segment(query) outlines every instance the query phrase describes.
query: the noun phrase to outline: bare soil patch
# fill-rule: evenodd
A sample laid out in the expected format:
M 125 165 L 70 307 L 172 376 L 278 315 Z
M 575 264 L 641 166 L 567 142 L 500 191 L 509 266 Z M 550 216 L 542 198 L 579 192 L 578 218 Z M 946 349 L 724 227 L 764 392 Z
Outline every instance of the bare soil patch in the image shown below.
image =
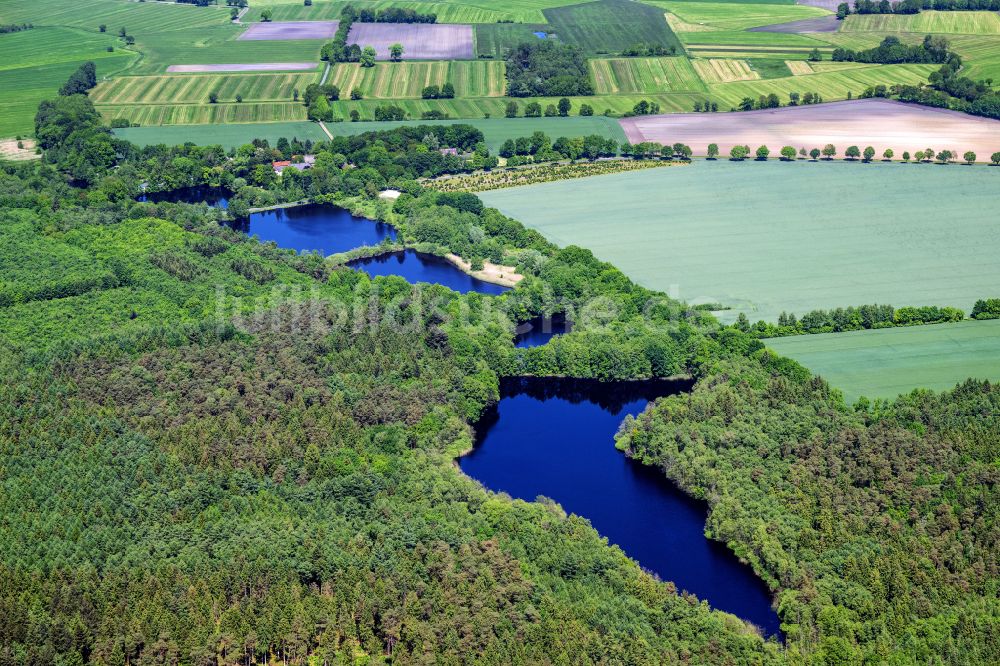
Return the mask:
M 34 159 L 41 157 L 35 153 L 36 144 L 34 140 L 28 139 L 21 140 L 22 147 L 18 148 L 18 141 L 15 139 L 0 139 L 0 160 L 5 160 L 20 161 Z
M 389 60 L 389 46 L 397 42 L 404 46 L 404 60 L 424 59 L 433 60 L 458 60 L 474 58 L 473 39 L 473 30 L 471 25 L 446 24 L 400 24 L 378 23 L 354 23 L 347 42 L 365 46 L 372 46 L 376 49 L 378 60 Z
M 281 40 L 308 40 L 329 39 L 333 37 L 339 25 L 339 21 L 308 21 L 304 22 L 279 22 L 257 23 L 251 24 L 249 28 L 237 38 L 240 40 L 276 41 Z
M 293 62 L 291 63 L 265 63 L 243 64 L 203 64 L 181 65 L 171 65 L 165 70 L 169 73 L 196 73 L 219 72 L 242 72 L 265 71 L 288 71 L 311 70 L 317 67 L 317 63 L 309 62 Z
M 958 112 L 906 104 L 888 100 L 866 99 L 757 111 L 710 114 L 673 114 L 622 119 L 620 123 L 630 142 L 653 141 L 663 143 L 683 142 L 690 145 L 696 155 L 706 155 L 708 143 L 716 143 L 725 156 L 733 145 L 768 146 L 774 153 L 784 145 L 810 148 L 833 144 L 841 157 L 848 146 L 873 146 L 879 156 L 887 148 L 892 148 L 898 157 L 904 151 L 915 152 L 929 147 L 937 151 L 946 149 L 960 155 L 969 150 L 976 151 L 979 161 L 987 161 L 992 153 L 1000 150 L 1000 121 L 972 116 Z
M 525 277 L 517 273 L 516 267 L 494 264 L 488 261 L 484 261 L 482 270 L 473 270 L 471 264 L 455 254 L 450 253 L 445 256 L 448 261 L 464 272 L 478 279 L 503 286 L 513 287 Z

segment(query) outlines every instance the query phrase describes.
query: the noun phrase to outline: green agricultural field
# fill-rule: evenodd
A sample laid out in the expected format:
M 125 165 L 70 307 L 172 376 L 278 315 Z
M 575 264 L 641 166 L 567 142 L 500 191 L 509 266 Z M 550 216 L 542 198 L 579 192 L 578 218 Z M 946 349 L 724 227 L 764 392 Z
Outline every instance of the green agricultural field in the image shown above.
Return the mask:
M 530 135 L 536 131 L 542 131 L 554 138 L 561 136 L 573 137 L 595 134 L 621 142 L 625 141 L 625 136 L 617 120 L 600 116 L 587 117 L 574 116 L 565 118 L 508 119 L 504 118 L 432 121 L 376 122 L 342 122 L 325 124 L 333 135 L 353 135 L 371 131 L 384 130 L 403 125 L 470 124 L 484 132 L 487 144 L 495 152 L 506 139 Z M 218 143 L 228 148 L 248 143 L 255 138 L 266 138 L 273 144 L 279 137 L 319 140 L 325 140 L 326 136 L 316 123 L 303 122 L 299 123 L 277 123 L 177 126 L 128 128 L 115 130 L 116 134 L 140 145 L 163 143 L 169 144 L 190 141 L 202 145 Z
M 766 340 L 765 344 L 778 353 L 796 360 L 843 391 L 849 404 L 862 395 L 872 398 L 891 398 L 916 388 L 939 390 L 950 389 L 967 378 L 1000 381 L 1000 320 L 988 321 L 967 321 L 945 324 L 828 334 L 796 336 Z
M 963 74 L 975 80 L 992 79 L 994 87 L 1000 87 L 1000 36 L 978 36 L 950 35 L 949 39 L 953 49 L 963 57 Z
M 901 32 L 926 34 L 930 33 L 943 34 L 1000 35 L 1000 13 L 984 11 L 924 11 L 918 14 L 908 15 L 851 15 L 843 23 L 841 30 L 845 32 L 877 32 L 890 33 Z
M 189 141 L 201 145 L 221 145 L 227 149 L 236 147 L 251 142 L 254 138 L 265 139 L 273 145 L 282 137 L 289 138 L 310 139 L 314 141 L 326 140 L 326 135 L 317 123 L 303 121 L 303 122 L 241 124 L 233 123 L 218 125 L 209 124 L 195 125 L 154 126 L 114 129 L 115 134 L 140 146 L 161 144 L 172 145 L 179 145 Z
M 271 102 L 267 103 L 249 103 L 132 105 L 101 105 L 100 110 L 107 119 L 120 118 L 144 125 L 153 124 L 195 124 L 215 122 L 260 122 L 306 120 L 306 107 L 298 103 Z M 519 105 L 521 115 L 528 100 L 503 97 L 482 97 L 444 100 L 404 99 L 385 100 L 369 99 L 357 101 L 343 100 L 332 104 L 335 119 L 349 120 L 351 111 L 358 110 L 362 121 L 374 119 L 375 108 L 389 104 L 402 108 L 408 119 L 419 120 L 426 112 L 439 112 L 454 120 L 469 121 L 484 119 L 504 120 L 506 104 L 512 100 Z M 645 100 L 659 104 L 663 113 L 689 112 L 695 101 L 704 101 L 705 93 L 669 93 L 665 94 L 609 95 L 570 98 L 572 105 L 572 117 L 576 118 L 581 104 L 590 104 L 596 114 L 608 113 L 619 116 L 631 110 L 638 102 Z M 558 104 L 559 97 L 530 99 L 544 106 Z M 568 122 L 565 118 L 519 119 L 529 122 L 544 120 L 554 122 Z
M 811 36 L 782 33 L 733 31 L 727 30 L 712 31 L 691 33 L 679 33 L 682 39 L 687 47 L 704 45 L 709 46 L 730 46 L 756 48 L 788 48 L 801 49 L 807 52 L 813 48 L 818 48 L 822 51 L 829 48 L 829 44 Z
M 703 92 L 707 89 L 687 57 L 677 57 L 593 59 L 589 61 L 593 81 L 597 94 L 683 92 Z
M 741 81 L 708 85 L 711 96 L 727 107 L 736 107 L 744 97 L 756 98 L 761 95 L 777 94 L 783 103 L 787 102 L 789 92 L 817 92 L 827 101 L 843 99 L 850 93 L 856 98 L 868 87 L 880 84 L 925 84 L 928 76 L 939 67 L 932 65 L 880 65 L 861 68 L 852 68 L 806 75 L 766 79 L 755 81 Z
M 500 20 L 506 20 L 525 23 L 541 23 L 545 21 L 542 11 L 547 8 L 575 4 L 580 0 L 506 0 L 502 3 L 485 0 L 441 0 L 437 2 L 412 2 L 405 0 L 366 0 L 352 4 L 379 7 L 388 6 L 410 8 L 423 12 L 432 12 L 438 14 L 438 22 L 459 23 L 494 22 Z M 294 20 L 303 20 L 306 16 L 309 20 L 328 19 L 336 16 L 344 2 L 327 2 L 323 0 L 314 0 L 315 15 L 309 15 L 301 0 L 260 0 L 252 4 L 255 9 L 270 6 L 275 10 L 275 20 L 293 20 L 286 17 L 301 17 Z M 328 5 L 334 5 L 328 9 L 323 9 Z
M 747 61 L 754 71 L 758 73 L 761 79 L 765 79 L 782 78 L 792 76 L 792 73 L 783 59 L 761 58 L 752 58 Z
M 474 24 L 479 23 L 489 24 L 504 20 L 517 20 L 525 14 L 518 9 L 508 9 L 508 3 L 503 3 L 503 6 L 491 7 L 486 2 L 481 5 L 465 4 L 454 2 L 410 2 L 403 0 L 366 0 L 362 3 L 318 0 L 310 7 L 303 6 L 303 2 L 273 5 L 273 21 L 302 21 L 335 20 L 339 19 L 343 7 L 348 4 L 358 7 L 378 9 L 391 7 L 409 9 L 425 14 L 435 13 L 438 23 Z M 260 15 L 256 9 L 250 12 L 254 17 Z M 254 8 L 268 4 L 256 2 Z M 538 3 L 544 7 L 546 3 Z
M 1000 229 L 993 223 L 1000 170 L 984 167 L 939 167 L 913 164 L 783 163 L 772 160 L 766 163 L 696 162 L 690 166 L 580 179 L 482 193 L 482 200 L 536 229 L 556 243 L 585 246 L 645 286 L 672 293 L 692 303 L 720 302 L 735 308 L 721 314 L 730 321 L 742 310 L 752 319 L 775 320 L 780 313 L 872 303 L 951 305 L 969 310 L 976 299 L 995 293 L 1000 274 L 994 251 L 1000 242 Z M 941 192 L 948 192 L 948 225 L 927 211 L 936 209 Z
M 345 98 L 351 90 L 360 90 L 366 98 L 420 98 L 424 88 L 429 85 L 442 85 L 447 82 L 453 83 L 457 97 L 499 97 L 504 95 L 506 86 L 503 63 L 494 61 L 432 61 L 424 62 L 378 63 L 375 67 L 364 68 L 352 63 L 337 64 L 332 66 L 328 82 L 337 86 Z
M 91 33 L 76 28 L 38 27 L 31 30 L 0 35 L 0 116 L 0 138 L 32 134 L 33 120 L 39 102 L 54 95 L 72 73 L 83 63 L 89 60 L 95 62 L 99 78 L 119 72 L 134 59 L 135 53 L 118 49 L 114 37 L 95 32 Z M 107 52 L 108 45 L 116 49 L 112 52 Z
M 120 27 L 127 27 L 128 33 L 137 36 L 153 32 L 180 31 L 198 27 L 226 24 L 230 21 L 230 11 L 224 5 L 200 7 L 189 4 L 131 2 L 126 0 L 46 0 L 42 2 L 31 2 L 23 0 L 0 0 L 0 23 L 32 23 L 38 26 L 66 26 L 83 28 L 96 33 L 100 24 L 107 24 L 110 34 L 117 34 Z
M 238 103 L 230 101 L 213 104 L 148 104 L 126 105 L 103 105 L 98 108 L 105 120 L 122 119 L 141 126 L 152 125 L 175 125 L 217 123 L 249 123 L 303 121 L 307 120 L 307 108 L 300 103 L 284 102 L 250 102 Z
M 639 43 L 658 45 L 667 48 L 674 47 L 679 54 L 683 52 L 681 45 L 667 23 L 663 12 L 656 8 L 629 0 L 597 0 L 592 2 L 545 10 L 544 14 L 552 29 L 561 41 L 575 45 L 590 54 L 616 54 L 629 47 Z
M 732 31 L 829 15 L 827 10 L 803 5 L 785 4 L 695 2 L 668 0 L 650 0 L 650 4 L 676 15 L 686 23 L 706 25 Z M 760 33 L 765 35 L 774 33 Z
M 535 41 L 539 39 L 535 32 L 548 32 L 553 30 L 552 26 L 544 23 L 534 24 L 512 23 L 499 23 L 497 24 L 476 24 L 474 28 L 477 55 L 482 58 L 504 59 L 507 53 L 521 43 Z
M 91 92 L 90 97 L 96 105 L 171 104 L 207 103 L 212 92 L 217 93 L 220 102 L 234 101 L 237 95 L 242 95 L 244 102 L 269 101 L 291 102 L 294 90 L 304 91 L 309 84 L 319 82 L 320 76 L 319 71 L 306 73 L 191 74 L 187 75 L 133 76 L 118 77 L 101 83 Z
M 435 100 L 411 99 L 393 100 L 392 104 L 400 107 L 406 112 L 409 119 L 420 119 L 423 113 L 432 111 L 444 113 L 451 119 L 504 119 L 507 104 L 512 101 L 518 104 L 520 117 L 528 102 L 538 102 L 543 108 L 558 103 L 559 98 L 553 97 L 530 98 L 486 97 L 480 98 L 458 98 L 450 100 Z M 663 113 L 690 111 L 694 102 L 702 100 L 705 95 L 696 93 L 668 93 L 664 94 L 637 94 L 601 95 L 569 98 L 572 105 L 571 116 L 576 117 L 581 104 L 589 104 L 597 115 L 608 113 L 619 116 L 632 110 L 637 103 L 643 100 L 658 103 Z M 351 111 L 357 109 L 363 120 L 373 119 L 375 107 L 386 105 L 386 100 L 364 100 L 360 101 L 342 101 L 332 106 L 336 118 L 349 119 Z M 529 121 L 536 121 L 541 119 L 522 119 Z M 556 122 L 560 119 L 543 119 Z
M 289 62 L 320 62 L 320 50 L 326 40 L 264 41 L 236 39 L 246 27 L 232 25 L 194 29 L 180 33 L 167 32 L 136 35 L 136 45 L 144 54 L 143 60 L 129 73 L 144 74 L 160 74 L 165 72 L 168 66 L 176 64 L 215 64 Z

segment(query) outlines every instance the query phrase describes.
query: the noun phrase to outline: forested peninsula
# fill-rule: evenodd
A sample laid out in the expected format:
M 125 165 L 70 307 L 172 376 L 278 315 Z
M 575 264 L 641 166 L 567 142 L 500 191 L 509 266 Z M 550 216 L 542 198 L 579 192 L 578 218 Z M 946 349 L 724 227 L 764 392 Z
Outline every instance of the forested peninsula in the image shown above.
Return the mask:
M 0 664 L 362 664 L 367 663 L 738 664 L 997 663 L 1000 659 L 998 482 L 1000 388 L 973 380 L 942 394 L 919 391 L 894 401 L 848 405 L 823 379 L 765 349 L 752 334 L 720 324 L 705 312 L 641 287 L 582 247 L 559 247 L 468 194 L 438 193 L 418 179 L 471 170 L 466 160 L 489 158 L 480 134 L 470 126 L 409 127 L 313 145 L 314 167 L 274 178 L 275 151 L 263 141 L 227 152 L 218 147 L 137 147 L 113 136 L 83 94 L 43 102 L 36 121 L 43 162 L 0 166 L 0 513 Z M 651 576 L 588 525 L 550 502 L 522 502 L 488 492 L 454 468 L 453 459 L 473 445 L 475 421 L 498 397 L 501 376 L 565 376 L 608 380 L 681 376 L 695 380 L 690 393 L 664 398 L 620 429 L 617 445 L 710 505 L 707 532 L 749 562 L 773 592 L 786 640 L 764 639 L 754 628 Z M 496 297 L 366 275 L 315 254 L 278 249 L 219 223 L 230 214 L 201 205 L 139 202 L 138 194 L 199 185 L 222 186 L 247 205 L 317 198 L 393 224 L 405 246 L 513 266 L 525 277 L 516 288 Z M 512 343 L 516 323 L 551 313 L 567 313 L 575 329 L 542 346 L 523 350 Z M 387 188 L 403 193 L 394 202 L 378 196 Z

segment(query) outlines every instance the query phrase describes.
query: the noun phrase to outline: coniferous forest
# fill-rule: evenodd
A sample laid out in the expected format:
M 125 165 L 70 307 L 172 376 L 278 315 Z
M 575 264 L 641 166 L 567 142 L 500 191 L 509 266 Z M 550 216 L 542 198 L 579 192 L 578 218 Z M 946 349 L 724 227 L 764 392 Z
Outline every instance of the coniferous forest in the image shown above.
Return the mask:
M 44 160 L 0 169 L 0 665 L 544 663 L 548 664 L 994 664 L 1000 662 L 999 388 L 985 382 L 848 406 L 838 392 L 794 362 L 771 354 L 751 333 L 721 325 L 705 312 L 642 288 L 583 248 L 557 246 L 467 194 L 437 194 L 417 179 L 489 165 L 483 137 L 469 126 L 395 129 L 318 144 L 314 168 L 276 178 L 269 163 L 284 154 L 260 141 L 237 149 L 133 146 L 111 134 L 84 95 L 68 95 L 42 104 L 36 123 Z M 526 375 L 616 379 L 691 376 L 695 387 L 624 421 L 616 441 L 625 454 L 653 466 L 711 508 L 705 531 L 751 564 L 773 593 L 785 640 L 765 639 L 752 627 L 647 573 L 582 520 L 548 501 L 525 503 L 488 492 L 454 468 L 454 458 L 474 445 L 473 423 L 499 396 L 499 378 Z M 407 246 L 513 266 L 525 277 L 516 288 L 496 297 L 366 275 L 316 254 L 285 251 L 219 224 L 228 214 L 205 205 L 137 202 L 137 194 L 201 185 L 224 187 L 240 208 L 313 198 L 387 221 Z M 540 348 L 515 348 L 514 325 L 553 312 L 571 313 L 575 329 Z M 403 193 L 393 203 L 377 196 L 388 187 Z

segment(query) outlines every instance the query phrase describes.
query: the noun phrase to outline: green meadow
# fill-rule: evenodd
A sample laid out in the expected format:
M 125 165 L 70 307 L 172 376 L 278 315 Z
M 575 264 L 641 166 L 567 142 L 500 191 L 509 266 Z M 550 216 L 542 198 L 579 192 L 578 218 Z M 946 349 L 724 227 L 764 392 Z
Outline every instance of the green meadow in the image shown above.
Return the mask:
M 996 193 L 1000 187 L 1000 168 L 872 163 L 784 163 L 773 160 L 766 163 L 696 162 L 689 166 L 564 181 L 482 193 L 483 201 L 535 228 L 556 243 L 585 246 L 642 284 L 696 303 L 718 302 L 733 308 L 720 314 L 727 321 L 744 311 L 750 319 L 775 320 L 783 310 L 800 314 L 810 310 L 878 302 L 902 305 L 950 305 L 969 310 L 975 300 L 993 295 L 1000 280 L 1000 264 L 996 260 L 1000 229 L 995 223 Z M 947 193 L 947 225 L 932 211 L 939 210 L 942 193 Z
M 296 137 L 302 140 L 309 139 L 315 141 L 326 140 L 326 136 L 317 123 L 302 121 L 304 122 L 264 123 L 232 123 L 220 125 L 209 124 L 195 125 L 171 125 L 116 129 L 115 134 L 141 146 L 158 144 L 179 145 L 189 141 L 199 145 L 221 145 L 227 149 L 236 147 L 251 142 L 254 138 L 265 139 L 273 145 L 282 137 L 290 139 Z
M 766 345 L 778 353 L 796 360 L 843 391 L 849 404 L 862 395 L 872 398 L 891 398 L 916 388 L 939 390 L 949 389 L 968 377 L 996 381 L 1000 380 L 1000 320 L 991 320 L 827 334 L 795 336 L 765 340 Z
M 332 134 L 348 136 L 406 125 L 425 125 L 462 123 L 474 125 L 484 132 L 488 146 L 495 152 L 506 139 L 530 135 L 535 131 L 542 131 L 554 138 L 561 136 L 580 136 L 595 134 L 621 142 L 625 141 L 625 136 L 619 124 L 613 119 L 601 116 L 585 117 L 574 116 L 567 118 L 553 118 L 511 119 L 501 118 L 433 121 L 371 122 L 343 122 L 325 124 Z M 171 144 L 189 141 L 202 145 L 220 144 L 228 148 L 248 143 L 256 138 L 267 138 L 272 144 L 280 137 L 320 140 L 326 138 L 318 124 L 310 122 L 286 123 L 260 123 L 216 125 L 211 124 L 129 128 L 115 130 L 116 134 L 140 145 L 163 143 Z
M 31 30 L 0 35 L 0 90 L 3 94 L 0 104 L 0 138 L 30 134 L 33 130 L 33 118 L 39 102 L 53 95 L 82 63 L 90 60 L 96 63 L 98 77 L 105 77 L 120 71 L 131 62 L 136 55 L 132 52 L 117 48 L 116 40 L 110 35 L 63 27 L 37 27 Z M 115 50 L 108 53 L 107 46 L 112 46 Z

